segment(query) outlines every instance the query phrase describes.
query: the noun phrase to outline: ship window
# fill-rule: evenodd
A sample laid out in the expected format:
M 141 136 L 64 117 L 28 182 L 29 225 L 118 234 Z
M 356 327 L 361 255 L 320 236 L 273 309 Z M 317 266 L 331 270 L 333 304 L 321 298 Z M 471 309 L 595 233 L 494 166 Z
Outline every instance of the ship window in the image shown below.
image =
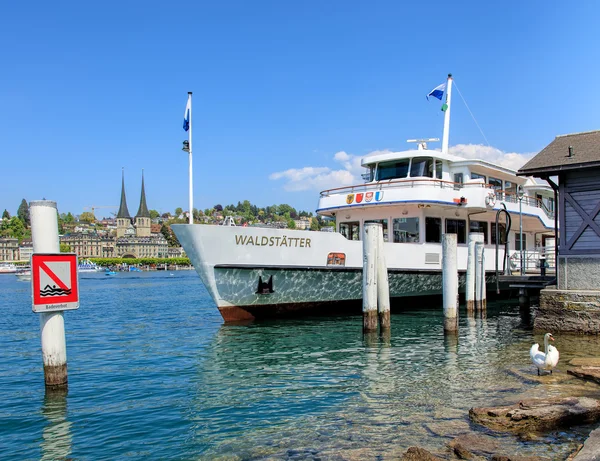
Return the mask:
M 517 190 L 517 185 L 514 183 L 509 181 L 505 181 L 504 186 L 505 184 L 504 188 L 505 192 L 514 195 L 512 196 L 516 196 Z
M 433 177 L 433 158 L 429 157 L 414 157 L 412 161 L 410 172 L 410 177 Z
M 501 191 L 502 189 L 502 180 L 495 178 L 489 177 L 488 180 L 488 184 L 492 186 L 493 189 L 497 191 Z
M 417 243 L 420 241 L 419 228 L 419 217 L 410 217 L 408 218 L 395 218 L 393 221 L 393 241 L 396 243 Z
M 472 233 L 482 233 L 484 236 L 484 243 L 488 245 L 488 223 L 484 221 L 471 221 L 470 223 L 470 227 L 469 232 Z
M 359 232 L 360 230 L 360 226 L 359 222 L 342 222 L 339 226 L 339 231 L 343 236 L 349 240 L 356 240 L 356 241 L 360 240 L 360 236 Z
M 382 224 L 383 232 L 383 238 L 385 242 L 389 242 L 388 227 L 388 220 L 386 219 L 379 219 L 375 220 L 368 220 L 364 221 L 365 224 L 370 223 L 378 223 Z
M 436 178 L 438 179 L 442 179 L 442 161 L 440 160 L 436 160 L 435 163 Z
M 427 217 L 425 219 L 425 241 L 429 243 L 441 243 L 441 218 Z
M 484 175 L 478 174 L 480 173 L 471 172 L 471 178 L 472 180 L 479 179 L 483 179 L 484 183 L 486 180 L 486 176 Z
M 500 237 L 499 244 L 503 244 L 506 242 L 505 237 L 506 226 L 502 223 L 498 223 Z M 492 244 L 496 244 L 497 239 L 496 238 L 496 224 L 492 222 L 491 229 L 491 242 Z
M 521 249 L 526 250 L 527 245 L 526 240 L 526 234 L 524 234 L 522 235 L 523 239 L 523 248 L 521 248 L 520 235 L 519 233 L 515 233 L 515 250 L 517 251 L 521 251 Z
M 407 177 L 409 166 L 410 159 L 406 159 L 393 162 L 388 162 L 379 164 L 377 170 L 377 181 L 388 180 L 398 178 L 403 178 Z
M 457 235 L 457 244 L 466 244 L 466 220 L 450 219 L 446 219 L 446 233 L 453 233 Z

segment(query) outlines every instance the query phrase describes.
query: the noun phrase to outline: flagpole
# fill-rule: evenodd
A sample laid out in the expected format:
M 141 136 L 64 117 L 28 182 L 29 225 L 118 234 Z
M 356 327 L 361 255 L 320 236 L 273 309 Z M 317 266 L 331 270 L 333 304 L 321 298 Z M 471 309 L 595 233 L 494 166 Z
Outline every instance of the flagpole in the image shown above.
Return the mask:
M 188 92 L 189 104 L 189 129 L 188 133 L 189 151 L 189 224 L 193 224 L 193 180 L 192 157 L 192 92 Z
M 448 154 L 449 140 L 450 111 L 451 109 L 451 92 L 453 79 L 452 78 L 452 74 L 448 74 L 447 84 L 446 89 L 446 103 L 445 103 L 447 107 L 445 111 L 444 126 L 443 132 L 442 147 L 442 153 Z

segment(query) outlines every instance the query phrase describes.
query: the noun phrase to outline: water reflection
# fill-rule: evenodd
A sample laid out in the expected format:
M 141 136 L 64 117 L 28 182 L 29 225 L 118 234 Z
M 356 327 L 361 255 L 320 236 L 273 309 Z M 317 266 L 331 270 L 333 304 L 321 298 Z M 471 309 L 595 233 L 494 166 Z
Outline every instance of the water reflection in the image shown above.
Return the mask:
M 41 445 L 42 460 L 67 460 L 72 451 L 72 446 L 71 423 L 67 419 L 67 389 L 60 389 L 58 390 L 47 390 L 45 396 L 41 412 L 47 422 L 43 430 Z
M 222 325 L 198 366 L 196 385 L 197 391 L 190 414 L 196 428 L 195 439 L 207 459 L 222 455 L 234 455 L 243 458 L 285 458 L 290 450 L 294 453 L 315 452 L 322 458 L 366 459 L 399 457 L 409 446 L 418 445 L 433 451 L 444 449 L 448 438 L 457 431 L 471 431 L 468 421 L 468 408 L 504 401 L 533 387 L 534 383 L 509 373 L 512 368 L 527 368 L 530 364 L 527 351 L 531 341 L 531 332 L 519 329 L 521 322 L 516 306 L 495 309 L 488 306 L 487 316 L 461 317 L 457 334 L 445 334 L 442 310 L 414 310 L 392 315 L 392 331 L 363 334 L 361 316 L 274 322 L 259 322 L 246 326 Z M 534 443 L 526 444 L 509 436 L 501 442 L 508 453 L 547 454 L 547 445 Z M 553 447 L 552 457 L 562 449 Z

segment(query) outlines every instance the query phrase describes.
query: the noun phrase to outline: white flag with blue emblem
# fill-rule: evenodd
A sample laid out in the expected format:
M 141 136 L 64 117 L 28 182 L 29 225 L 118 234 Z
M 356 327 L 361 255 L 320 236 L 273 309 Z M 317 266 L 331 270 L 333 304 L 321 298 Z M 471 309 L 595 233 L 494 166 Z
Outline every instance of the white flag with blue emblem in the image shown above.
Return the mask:
M 432 96 L 440 100 L 442 100 L 443 95 L 446 90 L 446 83 L 443 83 L 434 88 L 431 92 L 428 93 L 427 98 L 429 101 L 429 96 Z
M 189 129 L 190 121 L 191 103 L 191 99 L 190 95 L 188 95 L 188 99 L 185 110 L 184 116 L 183 129 L 186 131 L 190 130 Z

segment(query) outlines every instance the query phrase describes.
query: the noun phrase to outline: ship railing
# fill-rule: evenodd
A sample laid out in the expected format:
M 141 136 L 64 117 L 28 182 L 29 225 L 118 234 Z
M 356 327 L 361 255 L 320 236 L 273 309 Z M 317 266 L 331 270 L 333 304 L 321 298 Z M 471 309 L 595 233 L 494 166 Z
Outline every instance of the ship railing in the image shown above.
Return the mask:
M 555 247 L 541 247 L 533 250 L 527 250 L 521 251 L 517 250 L 513 251 L 509 259 L 512 273 L 517 272 L 521 270 L 521 260 L 523 260 L 523 268 L 525 273 L 531 273 L 535 274 L 539 273 L 556 272 L 556 266 Z
M 528 196 L 524 195 L 522 199 L 522 204 L 525 205 L 542 209 L 548 218 L 554 219 L 554 212 L 547 207 L 542 200 L 536 197 Z M 513 192 L 509 192 L 498 190 L 496 190 L 495 193 L 498 201 L 503 201 L 507 203 L 513 203 L 518 204 L 519 202 L 518 195 Z
M 326 197 L 337 194 L 346 194 L 358 192 L 380 191 L 389 189 L 406 188 L 412 188 L 420 186 L 432 186 L 444 189 L 445 188 L 457 189 L 468 188 L 476 188 L 491 189 L 490 185 L 481 182 L 465 183 L 459 183 L 437 179 L 420 178 L 422 179 L 405 179 L 384 181 L 380 181 L 376 183 L 372 183 L 346 186 L 325 190 L 320 192 L 320 197 Z

